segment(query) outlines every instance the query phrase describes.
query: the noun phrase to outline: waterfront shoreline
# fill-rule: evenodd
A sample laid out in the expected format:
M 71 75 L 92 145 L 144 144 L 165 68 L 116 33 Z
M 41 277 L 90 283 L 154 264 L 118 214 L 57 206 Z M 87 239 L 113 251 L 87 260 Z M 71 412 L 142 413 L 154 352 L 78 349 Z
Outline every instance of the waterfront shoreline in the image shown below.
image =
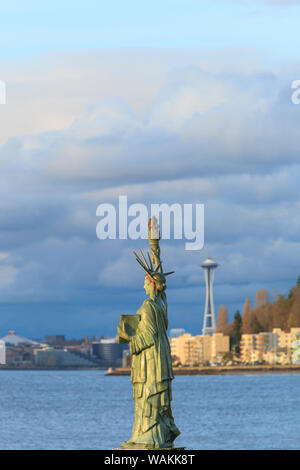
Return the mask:
M 68 367 L 40 367 L 28 366 L 24 367 L 20 366 L 0 366 L 0 371 L 69 371 L 92 370 L 103 371 L 107 371 L 107 367 L 86 367 L 80 366 L 76 367 L 72 366 Z
M 300 373 L 300 364 L 298 365 L 264 365 L 242 366 L 220 366 L 186 367 L 174 367 L 173 372 L 175 376 L 216 375 L 249 374 L 286 373 Z M 130 376 L 131 372 L 131 368 L 118 368 L 96 367 L 33 367 L 28 366 L 24 367 L 20 366 L 0 366 L 0 372 L 3 371 L 78 371 L 85 370 L 106 371 L 106 376 Z
M 173 372 L 175 376 L 182 375 L 220 375 L 243 374 L 251 374 L 282 373 L 300 373 L 300 365 L 289 365 L 285 366 L 277 365 L 259 365 L 257 366 L 219 366 L 197 367 L 189 367 L 173 368 Z M 130 376 L 130 368 L 117 368 L 113 370 L 109 369 L 106 374 L 108 376 Z

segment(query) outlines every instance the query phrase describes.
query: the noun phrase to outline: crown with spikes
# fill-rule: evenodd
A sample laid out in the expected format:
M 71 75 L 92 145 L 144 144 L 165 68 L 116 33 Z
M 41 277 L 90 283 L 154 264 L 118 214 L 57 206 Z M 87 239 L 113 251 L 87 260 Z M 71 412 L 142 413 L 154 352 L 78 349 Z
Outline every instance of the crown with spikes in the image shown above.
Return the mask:
M 174 273 L 174 271 L 169 272 L 165 273 L 161 271 L 158 270 L 161 266 L 161 262 L 160 261 L 156 268 L 153 266 L 149 252 L 147 252 L 148 262 L 147 261 L 141 249 L 139 249 L 142 259 L 139 256 L 136 252 L 133 252 L 136 258 L 136 259 L 142 267 L 146 272 L 151 281 L 155 284 L 155 276 L 160 276 L 164 278 L 169 275 Z

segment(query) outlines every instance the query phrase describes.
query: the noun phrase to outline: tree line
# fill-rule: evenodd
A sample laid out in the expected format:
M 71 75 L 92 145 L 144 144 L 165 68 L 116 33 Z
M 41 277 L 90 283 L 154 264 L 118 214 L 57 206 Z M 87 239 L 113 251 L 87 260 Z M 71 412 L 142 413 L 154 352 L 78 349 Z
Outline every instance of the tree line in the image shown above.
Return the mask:
M 237 310 L 231 323 L 227 323 L 227 306 L 221 305 L 218 312 L 216 327 L 216 331 L 223 333 L 231 337 L 231 345 L 238 349 L 242 334 L 257 334 L 261 332 L 271 332 L 275 328 L 279 328 L 287 332 L 294 327 L 300 327 L 300 276 L 296 285 L 292 287 L 286 296 L 274 292 L 274 301 L 270 300 L 269 292 L 265 289 L 261 289 L 256 292 L 253 308 L 249 298 L 246 298 L 242 314 Z

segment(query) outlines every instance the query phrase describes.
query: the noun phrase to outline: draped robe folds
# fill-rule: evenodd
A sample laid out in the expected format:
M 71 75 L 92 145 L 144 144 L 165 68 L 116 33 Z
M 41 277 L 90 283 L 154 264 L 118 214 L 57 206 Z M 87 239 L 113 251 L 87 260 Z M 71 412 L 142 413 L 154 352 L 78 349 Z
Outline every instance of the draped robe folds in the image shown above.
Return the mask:
M 141 445 L 147 448 L 171 448 L 174 440 L 180 433 L 174 422 L 171 409 L 172 394 L 171 389 L 171 382 L 174 377 L 172 367 L 169 341 L 167 335 L 167 329 L 168 325 L 166 296 L 163 292 L 154 299 L 146 299 L 137 313 L 141 316 L 135 335 L 130 338 L 130 351 L 132 356 L 131 379 L 133 386 L 133 398 L 135 402 L 135 412 L 133 429 L 131 439 L 123 444 L 132 447 Z

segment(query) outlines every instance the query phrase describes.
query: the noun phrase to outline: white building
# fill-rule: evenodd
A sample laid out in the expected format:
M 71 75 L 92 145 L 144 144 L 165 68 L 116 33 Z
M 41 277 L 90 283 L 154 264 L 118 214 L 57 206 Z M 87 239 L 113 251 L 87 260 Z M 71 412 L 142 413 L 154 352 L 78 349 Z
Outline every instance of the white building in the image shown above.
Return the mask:
M 35 346 L 35 345 L 38 346 L 39 344 L 38 342 L 22 337 L 18 336 L 14 330 L 10 330 L 7 335 L 1 338 L 0 337 L 0 341 L 2 341 L 7 345 L 13 346 L 17 346 L 20 344 L 25 344 Z
M 300 364 L 300 332 L 299 332 L 297 333 L 296 334 L 296 338 L 294 342 L 292 344 L 293 355 L 292 356 L 292 363 L 295 364 Z
M 0 365 L 5 365 L 6 363 L 6 349 L 5 342 L 0 340 Z

